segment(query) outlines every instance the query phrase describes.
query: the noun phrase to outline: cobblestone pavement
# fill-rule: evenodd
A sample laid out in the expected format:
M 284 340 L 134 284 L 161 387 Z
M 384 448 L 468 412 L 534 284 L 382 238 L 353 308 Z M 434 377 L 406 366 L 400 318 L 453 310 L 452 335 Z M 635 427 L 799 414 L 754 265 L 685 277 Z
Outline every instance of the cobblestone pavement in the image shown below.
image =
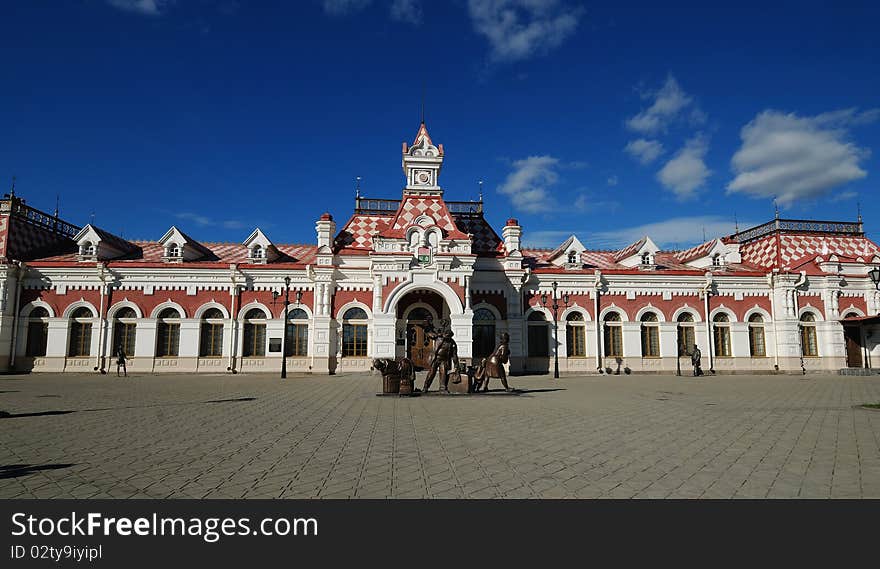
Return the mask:
M 511 383 L 527 391 L 520 395 L 389 397 L 375 397 L 381 379 L 375 376 L 297 377 L 284 381 L 268 376 L 147 376 L 118 380 L 112 376 L 0 376 L 0 487 L 0 498 L 313 498 L 497 498 L 633 498 L 880 498 L 880 412 L 861 408 L 859 403 L 880 402 L 880 377 L 806 376 L 723 376 L 696 379 L 646 375 L 552 379 L 520 376 Z

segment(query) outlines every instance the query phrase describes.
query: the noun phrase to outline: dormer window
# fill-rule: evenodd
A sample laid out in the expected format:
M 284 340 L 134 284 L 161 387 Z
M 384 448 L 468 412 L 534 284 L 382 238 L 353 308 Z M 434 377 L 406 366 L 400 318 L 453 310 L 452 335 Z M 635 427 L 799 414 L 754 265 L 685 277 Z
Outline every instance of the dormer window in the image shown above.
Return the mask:
M 712 265 L 716 267 L 719 267 L 724 265 L 724 260 L 721 254 L 720 253 L 716 253 L 716 254 L 712 256 Z
M 260 245 L 255 245 L 251 250 L 251 255 L 250 259 L 252 263 L 260 264 L 265 263 L 266 259 L 266 250 Z
M 94 257 L 96 254 L 96 247 L 92 242 L 86 241 L 81 245 L 80 250 L 80 255 L 84 257 Z
M 577 262 L 577 252 L 573 250 L 568 252 L 568 263 L 571 264 L 576 264 Z
M 654 264 L 653 261 L 653 256 L 650 252 L 646 252 L 642 254 L 641 259 L 641 264 L 644 266 L 650 266 Z
M 170 243 L 167 248 L 167 257 L 172 258 L 178 258 L 182 257 L 182 248 L 175 243 Z

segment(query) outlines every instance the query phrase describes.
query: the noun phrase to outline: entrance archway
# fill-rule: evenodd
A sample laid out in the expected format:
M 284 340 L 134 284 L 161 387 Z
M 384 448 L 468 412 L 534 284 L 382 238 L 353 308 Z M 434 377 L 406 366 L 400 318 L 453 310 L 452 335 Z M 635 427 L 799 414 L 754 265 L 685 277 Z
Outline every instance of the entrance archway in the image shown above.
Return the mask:
M 398 338 L 403 338 L 403 351 L 405 356 L 412 360 L 417 369 L 425 369 L 429 367 L 435 339 L 438 334 L 449 327 L 449 310 L 443 298 L 437 292 L 427 289 L 416 289 L 403 296 L 398 303 L 396 311 Z

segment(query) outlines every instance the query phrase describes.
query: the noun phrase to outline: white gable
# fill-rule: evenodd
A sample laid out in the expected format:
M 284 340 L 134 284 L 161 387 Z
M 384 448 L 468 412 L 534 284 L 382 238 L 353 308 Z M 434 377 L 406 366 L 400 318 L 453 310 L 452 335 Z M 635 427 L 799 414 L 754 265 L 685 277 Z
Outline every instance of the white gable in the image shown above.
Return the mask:
M 163 236 L 158 242 L 164 248 L 163 260 L 170 261 L 187 261 L 200 259 L 203 255 L 199 248 L 198 243 L 192 241 L 175 226 L 172 226 Z
M 248 258 L 249 262 L 261 264 L 275 260 L 279 255 L 277 250 L 274 245 L 260 229 L 256 228 L 248 238 L 242 243 L 248 250 Z
M 631 254 L 624 258 L 619 260 L 620 264 L 627 267 L 633 267 L 641 265 L 648 265 L 653 266 L 655 263 L 654 257 L 660 250 L 650 237 L 646 236 L 642 245 Z M 647 263 L 643 262 L 647 255 Z
M 558 247 L 549 259 L 551 263 L 557 266 L 575 266 L 579 267 L 582 265 L 581 256 L 586 248 L 575 235 L 572 235 Z

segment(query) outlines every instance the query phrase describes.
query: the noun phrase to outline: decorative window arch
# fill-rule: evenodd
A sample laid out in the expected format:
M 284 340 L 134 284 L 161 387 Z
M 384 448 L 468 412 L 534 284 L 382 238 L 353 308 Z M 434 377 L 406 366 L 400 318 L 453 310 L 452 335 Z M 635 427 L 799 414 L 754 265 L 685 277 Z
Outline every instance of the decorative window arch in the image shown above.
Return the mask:
M 731 317 L 726 311 L 717 311 L 712 318 L 713 341 L 714 345 L 714 353 L 716 357 L 732 357 L 731 342 L 731 331 L 730 327 Z
M 818 347 L 816 325 L 816 313 L 812 311 L 804 311 L 799 318 L 800 340 L 803 357 L 819 357 Z
M 182 249 L 176 242 L 172 242 L 167 245 L 166 250 L 166 256 L 170 258 L 182 258 Z
M 176 306 L 168 305 L 160 309 L 156 315 L 157 321 L 157 332 L 156 357 L 178 357 L 179 353 L 180 337 L 180 323 L 183 313 Z
M 124 305 L 114 309 L 112 323 L 113 329 L 112 354 L 116 355 L 121 348 L 127 359 L 135 355 L 136 330 L 138 315 L 134 308 L 128 305 Z
M 205 314 L 212 311 L 212 315 L 210 318 L 215 319 L 219 318 L 227 321 L 229 317 L 227 308 L 221 304 L 215 301 L 210 301 L 200 306 L 194 313 L 194 318 L 201 320 L 206 318 Z M 214 311 L 219 311 L 220 316 L 216 316 L 217 312 Z
M 80 305 L 72 310 L 69 314 L 70 328 L 68 351 L 68 356 L 73 357 L 86 357 L 91 355 L 91 343 L 92 329 L 95 318 L 95 313 L 90 306 L 84 305 Z
M 27 331 L 26 356 L 31 357 L 42 357 L 46 355 L 48 340 L 48 323 L 50 312 L 45 306 L 34 306 L 29 311 L 27 318 Z
M 750 357 L 766 357 L 765 325 L 765 320 L 763 315 L 759 312 L 755 311 L 748 318 L 749 339 L 750 353 Z
M 292 356 L 299 357 L 308 355 L 308 342 L 309 324 L 310 316 L 303 308 L 298 307 L 288 311 L 288 322 L 286 331 L 285 346 L 285 356 Z
M 683 355 L 690 356 L 693 352 L 696 343 L 695 322 L 694 312 L 687 310 L 681 310 L 675 318 L 677 326 L 677 334 L 678 356 L 680 357 Z
M 578 262 L 578 256 L 577 251 L 573 250 L 568 252 L 568 257 L 567 262 L 570 264 L 577 264 Z
M 342 357 L 366 357 L 368 354 L 368 321 L 369 317 L 367 311 L 363 308 L 359 306 L 352 306 L 342 313 L 343 326 L 342 329 Z
M 92 318 L 95 318 L 97 315 L 97 310 L 89 301 L 79 300 L 69 305 L 63 312 L 62 317 L 65 318 L 70 319 L 74 313 L 78 311 L 82 308 L 86 308 L 90 313 Z M 84 314 L 81 311 L 80 314 Z
M 495 346 L 496 326 L 496 316 L 494 312 L 485 306 L 481 306 L 473 311 L 472 325 L 472 352 L 474 358 L 482 358 L 490 356 L 494 350 Z
M 659 332 L 659 319 L 656 312 L 652 310 L 642 313 L 640 318 L 642 357 L 649 358 L 655 358 L 660 357 Z
M 199 353 L 200 357 L 222 357 L 223 353 L 223 339 L 226 316 L 221 307 L 215 306 L 207 305 L 200 308 L 197 314 L 200 319 L 200 342 Z
M 528 357 L 549 357 L 549 325 L 547 317 L 544 311 L 536 308 L 527 314 L 527 329 Z
M 658 308 L 651 305 L 652 304 L 648 304 L 641 307 L 636 313 L 634 319 L 643 323 L 645 314 L 653 314 L 656 319 L 656 322 L 666 322 L 665 316 L 662 311 Z
M 243 357 L 264 357 L 266 350 L 267 313 L 262 307 L 254 306 L 244 312 L 243 320 L 244 322 L 243 333 L 244 337 L 243 344 Z
M 86 257 L 94 257 L 96 254 L 96 245 L 90 241 L 86 241 L 81 244 L 80 249 L 80 255 Z
M 171 314 L 170 312 L 166 312 L 169 308 L 174 310 L 177 315 L 173 317 L 180 319 L 186 317 L 186 312 L 182 306 L 170 300 L 167 300 L 159 304 L 152 310 L 150 317 L 156 319 L 163 318 L 162 313 Z
M 586 328 L 585 324 L 586 320 L 583 311 L 575 310 L 577 311 L 570 311 L 566 316 L 566 329 L 567 357 L 586 357 Z
M 609 310 L 604 314 L 603 319 L 604 353 L 605 357 L 623 357 L 622 327 L 622 317 L 621 312 L 614 310 Z

